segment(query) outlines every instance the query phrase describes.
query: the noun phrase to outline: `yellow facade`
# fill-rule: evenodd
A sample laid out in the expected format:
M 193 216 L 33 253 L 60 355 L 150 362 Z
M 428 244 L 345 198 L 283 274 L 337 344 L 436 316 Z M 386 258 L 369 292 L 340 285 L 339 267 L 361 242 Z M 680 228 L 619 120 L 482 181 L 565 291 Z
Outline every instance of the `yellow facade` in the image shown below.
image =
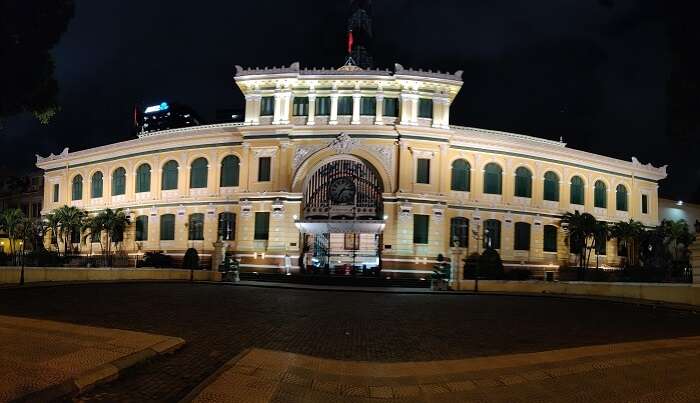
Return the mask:
M 127 233 L 122 247 L 129 252 L 155 250 L 179 253 L 192 246 L 207 254 L 213 253 L 220 213 L 229 212 L 236 215 L 235 240 L 225 242 L 229 251 L 241 257 L 245 267 L 254 270 L 277 269 L 286 255 L 298 257 L 304 241 L 296 222 L 303 218 L 305 189 L 309 177 L 327 162 L 347 158 L 371 166 L 383 184 L 383 204 L 382 263 L 387 273 L 427 274 L 437 255 L 454 256 L 449 225 L 455 216 L 469 219 L 468 248 L 460 251 L 463 255 L 481 249 L 471 232 L 490 218 L 501 221 L 500 253 L 506 262 L 537 267 L 555 267 L 570 261 L 561 230 L 557 239 L 557 252 L 543 252 L 543 226 L 559 226 L 559 216 L 568 211 L 581 210 L 607 221 L 635 219 L 649 226 L 658 224 L 658 181 L 666 176 L 665 169 L 639 163 L 636 159 L 624 161 L 571 149 L 562 143 L 527 136 L 449 125 L 449 106 L 461 88 L 461 75 L 407 70 L 397 64 L 395 72 L 360 70 L 356 68 L 336 70 L 302 70 L 295 64 L 284 69 L 239 70 L 235 81 L 246 97 L 245 122 L 203 126 L 152 133 L 130 141 L 38 159 L 37 166 L 45 170 L 44 214 L 64 205 L 74 205 L 92 212 L 107 208 L 125 208 L 131 217 L 148 216 L 148 239 L 136 242 L 134 228 Z M 220 187 L 222 159 L 233 154 L 240 160 L 238 187 Z M 452 191 L 452 164 L 461 158 L 470 165 L 469 191 Z M 502 169 L 502 194 L 484 194 L 484 168 L 494 162 Z M 191 162 L 202 156 L 208 162 L 206 188 L 190 189 Z M 532 176 L 531 197 L 515 197 L 516 169 L 525 166 Z M 514 227 L 517 222 L 531 223 L 530 250 L 514 250 Z M 177 190 L 162 190 L 162 167 L 171 159 L 179 164 Z M 430 216 L 428 244 L 414 244 L 413 215 Z M 204 240 L 188 240 L 187 218 L 194 213 L 204 213 Z M 254 240 L 255 212 L 270 212 L 269 239 Z M 544 200 L 544 174 L 551 171 L 559 178 L 559 201 Z M 175 240 L 160 241 L 160 216 L 175 214 Z M 150 165 L 150 192 L 136 192 L 137 168 L 143 164 Z M 584 181 L 584 205 L 571 204 L 570 183 L 575 175 Z M 112 196 L 112 175 L 119 167 L 126 170 L 126 194 Z M 91 179 L 97 171 L 103 174 L 103 197 L 91 198 Z M 596 181 L 605 183 L 607 208 L 594 207 Z M 429 160 L 429 183 L 417 183 L 419 159 Z M 621 184 L 627 192 L 627 212 L 616 209 L 616 190 Z M 270 181 L 259 181 L 260 159 L 271 158 Z M 399 116 L 384 116 L 385 98 L 396 98 Z M 73 201 L 72 184 L 77 174 L 83 178 L 81 198 Z M 613 266 L 618 260 L 612 240 L 602 261 Z M 323 98 L 329 99 L 330 113 L 319 117 L 316 102 Z M 339 104 L 352 99 L 351 115 L 339 115 Z M 273 113 L 267 116 L 260 103 L 274 101 Z M 373 115 L 363 115 L 365 102 L 376 106 Z M 430 117 L 426 118 L 425 105 L 431 105 Z M 646 199 L 646 212 L 642 212 L 642 196 Z M 298 98 L 306 99 L 299 108 Z

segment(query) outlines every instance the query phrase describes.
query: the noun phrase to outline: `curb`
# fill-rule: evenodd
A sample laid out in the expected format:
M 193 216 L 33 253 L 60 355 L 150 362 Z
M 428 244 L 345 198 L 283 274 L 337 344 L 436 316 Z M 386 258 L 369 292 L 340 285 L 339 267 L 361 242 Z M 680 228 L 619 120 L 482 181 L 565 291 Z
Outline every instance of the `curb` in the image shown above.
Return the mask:
M 223 373 L 227 371 L 233 367 L 239 361 L 253 349 L 251 348 L 246 348 L 224 364 L 213 373 L 206 378 L 201 382 L 184 397 L 180 399 L 178 403 L 189 403 L 193 401 L 205 388 L 211 384 Z
M 64 399 L 84 392 L 99 384 L 112 381 L 118 378 L 127 369 L 157 356 L 173 352 L 181 347 L 185 344 L 185 340 L 177 337 L 167 337 L 167 339 L 149 347 L 85 372 L 59 384 L 50 386 L 23 396 L 12 401 L 13 403 L 38 402 L 50 402 Z

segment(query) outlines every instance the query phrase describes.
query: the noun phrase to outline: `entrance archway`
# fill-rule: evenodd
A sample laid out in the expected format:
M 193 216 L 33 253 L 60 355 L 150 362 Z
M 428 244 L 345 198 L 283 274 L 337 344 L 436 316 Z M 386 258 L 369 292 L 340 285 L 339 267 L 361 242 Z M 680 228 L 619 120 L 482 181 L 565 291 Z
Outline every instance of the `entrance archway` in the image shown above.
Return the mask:
M 375 274 L 381 265 L 382 234 L 385 224 L 383 217 L 383 201 L 382 196 L 384 185 L 373 166 L 360 158 L 348 155 L 343 155 L 326 160 L 306 178 L 303 189 L 302 218 L 296 223 L 302 233 L 304 249 L 302 258 L 307 271 L 320 272 L 331 274 Z

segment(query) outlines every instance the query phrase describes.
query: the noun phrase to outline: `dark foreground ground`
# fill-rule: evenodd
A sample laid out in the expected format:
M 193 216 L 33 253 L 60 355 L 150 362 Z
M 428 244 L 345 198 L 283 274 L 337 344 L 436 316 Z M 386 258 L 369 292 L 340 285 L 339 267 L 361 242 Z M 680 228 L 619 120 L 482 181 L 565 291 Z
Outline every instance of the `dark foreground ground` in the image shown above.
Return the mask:
M 149 283 L 97 284 L 0 290 L 0 314 L 37 318 L 148 332 L 183 337 L 188 344 L 175 354 L 161 358 L 129 371 L 123 378 L 90 391 L 81 399 L 99 401 L 176 401 L 236 354 L 249 347 L 255 347 L 337 359 L 393 362 L 449 359 L 522 352 L 531 352 L 585 345 L 700 335 L 700 315 L 626 304 L 555 298 L 454 295 L 424 295 L 292 290 L 203 284 Z

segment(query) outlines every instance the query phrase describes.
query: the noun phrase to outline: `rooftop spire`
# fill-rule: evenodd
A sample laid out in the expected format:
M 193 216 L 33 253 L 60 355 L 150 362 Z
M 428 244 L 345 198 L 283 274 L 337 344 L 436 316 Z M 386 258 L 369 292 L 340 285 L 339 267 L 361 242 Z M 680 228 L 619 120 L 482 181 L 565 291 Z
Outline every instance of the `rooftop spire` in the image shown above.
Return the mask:
M 371 10 L 371 0 L 351 0 L 350 5 L 350 14 L 347 25 L 348 35 L 348 57 L 359 67 L 365 69 L 369 69 L 373 68 L 374 61 L 370 53 L 373 35 L 372 31 Z

